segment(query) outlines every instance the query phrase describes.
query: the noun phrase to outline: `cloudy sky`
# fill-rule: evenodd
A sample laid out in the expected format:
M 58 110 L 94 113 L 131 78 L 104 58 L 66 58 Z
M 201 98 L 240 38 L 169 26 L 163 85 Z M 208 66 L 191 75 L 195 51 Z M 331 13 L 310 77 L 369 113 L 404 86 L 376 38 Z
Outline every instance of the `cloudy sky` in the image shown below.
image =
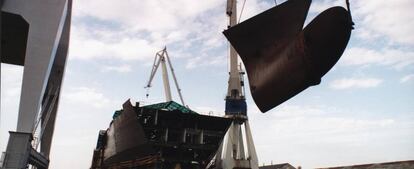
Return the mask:
M 149 76 L 154 54 L 166 45 L 174 66 L 186 103 L 193 109 L 201 113 L 214 112 L 214 115 L 223 115 L 227 80 L 227 42 L 221 32 L 226 28 L 225 0 L 208 0 L 204 1 L 186 0 L 120 0 L 80 0 L 74 2 L 70 49 L 51 154 L 51 168 L 60 169 L 80 169 L 89 168 L 99 129 L 107 129 L 114 111 L 121 108 L 121 104 L 129 98 L 146 104 L 160 102 L 164 99 L 161 77 L 157 76 L 150 91 L 149 99 L 145 97 L 147 90 L 143 88 Z M 321 84 L 310 88 L 265 114 L 260 113 L 247 92 L 249 116 L 260 164 L 281 163 L 289 162 L 293 165 L 308 168 L 414 159 L 414 37 L 412 33 L 414 29 L 413 0 L 380 1 L 376 0 L 350 1 L 355 24 L 350 43 L 343 56 L 335 66 L 322 80 Z M 0 150 L 4 152 L 7 142 L 9 129 L 15 131 L 23 68 L 4 64 L 1 67 L 1 99 Z M 274 6 L 274 0 L 247 0 L 241 21 Z M 345 5 L 344 0 L 314 0 L 307 21 L 308 22 L 317 14 L 334 5 Z

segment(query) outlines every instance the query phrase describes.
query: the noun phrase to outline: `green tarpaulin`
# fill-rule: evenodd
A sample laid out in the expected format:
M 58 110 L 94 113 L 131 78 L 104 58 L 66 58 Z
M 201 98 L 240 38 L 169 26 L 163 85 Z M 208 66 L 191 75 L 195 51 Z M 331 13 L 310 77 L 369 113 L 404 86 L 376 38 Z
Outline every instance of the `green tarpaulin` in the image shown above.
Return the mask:
M 166 102 L 160 103 L 144 106 L 143 107 L 143 108 L 152 109 L 164 110 L 171 111 L 177 110 L 183 113 L 199 114 L 195 112 L 186 107 L 175 102 L 173 101 L 169 101 L 171 102 Z M 122 112 L 122 110 L 116 110 L 113 115 L 113 119 L 117 118 Z
M 169 101 L 171 102 L 166 102 L 155 104 L 144 106 L 143 107 L 143 108 L 156 109 L 162 109 L 171 111 L 176 110 L 178 110 L 182 112 L 183 113 L 192 113 L 197 114 L 197 113 L 184 106 L 177 103 L 173 101 Z

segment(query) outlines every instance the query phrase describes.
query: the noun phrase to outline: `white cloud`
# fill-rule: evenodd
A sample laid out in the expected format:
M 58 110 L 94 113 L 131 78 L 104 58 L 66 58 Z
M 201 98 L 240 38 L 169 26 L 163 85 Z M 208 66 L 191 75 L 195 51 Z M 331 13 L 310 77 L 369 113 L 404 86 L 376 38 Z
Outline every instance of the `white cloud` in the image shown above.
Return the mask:
M 411 74 L 407 75 L 403 77 L 400 79 L 400 83 L 404 83 L 414 80 L 414 74 Z
M 300 165 L 304 168 L 312 168 L 347 165 L 362 163 L 383 162 L 392 160 L 405 159 L 413 156 L 406 149 L 412 150 L 411 142 L 414 138 L 412 134 L 414 127 L 412 112 L 402 113 L 398 113 L 399 116 L 389 116 L 363 108 L 351 109 L 321 104 L 295 104 L 287 103 L 279 106 L 264 114 L 253 104 L 249 104 L 249 119 L 260 164 L 273 162 L 278 163 L 288 162 L 294 166 Z M 389 152 L 386 157 L 377 155 L 381 152 Z
M 151 44 L 147 40 L 136 37 L 130 37 L 125 33 L 121 33 L 113 31 L 107 30 L 103 30 L 95 32 L 95 37 L 90 34 L 90 30 L 88 28 L 80 26 L 73 26 L 72 31 L 70 45 L 70 59 L 111 59 L 132 60 L 142 60 L 150 58 L 154 56 L 155 51 L 157 51 L 156 45 Z
M 414 29 L 414 15 L 412 14 L 412 10 L 414 7 L 414 1 L 410 0 L 395 0 L 391 2 L 387 1 L 369 0 L 365 0 L 363 1 L 351 1 L 351 5 L 355 3 L 353 10 L 354 17 L 357 17 L 360 22 L 356 24 L 357 29 L 361 30 L 362 33 L 360 37 L 370 38 L 370 36 L 384 36 L 388 37 L 391 41 L 402 44 L 410 45 L 414 45 L 414 36 L 411 36 L 412 32 Z
M 414 64 L 414 52 L 410 51 L 406 51 L 395 49 L 386 49 L 376 50 L 365 48 L 358 47 L 354 47 L 346 50 L 343 57 L 339 61 L 341 65 L 346 66 L 366 66 L 375 65 L 390 66 L 398 70 L 402 69 Z
M 333 81 L 330 83 L 330 87 L 333 89 L 342 90 L 340 89 L 359 88 L 369 88 L 376 87 L 382 83 L 383 81 L 383 80 L 375 78 L 341 78 L 343 79 L 338 79 Z
M 130 65 L 129 65 L 123 64 L 125 65 L 110 66 L 106 66 L 102 67 L 101 71 L 104 72 L 110 72 L 112 71 L 120 73 L 127 73 L 132 71 L 132 69 Z
M 240 20 L 241 22 L 254 16 L 264 11 L 273 7 L 275 6 L 274 1 L 269 1 L 251 0 L 247 0 L 244 7 L 243 12 L 241 16 L 241 19 L 239 18 L 242 11 L 241 11 L 243 4 L 244 1 L 238 1 L 238 16 L 237 16 Z M 279 5 L 282 2 L 278 2 Z
M 200 66 L 206 66 L 223 65 L 227 64 L 225 56 L 208 57 L 206 56 L 199 56 L 195 57 L 189 58 L 188 63 L 187 61 L 186 68 L 189 69 L 194 69 Z
M 309 135 L 314 134 L 333 134 L 359 132 L 382 127 L 386 127 L 395 123 L 395 119 L 359 119 L 351 116 L 353 115 L 338 116 L 340 113 L 348 113 L 333 107 L 322 105 L 283 105 L 279 108 L 267 113 L 278 123 L 275 123 L 269 127 L 273 128 L 276 133 L 288 136 L 298 136 L 299 133 L 303 134 L 306 133 Z M 301 127 L 303 126 L 308 126 L 305 128 Z
M 221 31 L 225 28 L 224 10 L 220 15 L 216 12 L 225 2 L 217 0 L 200 2 L 198 1 L 185 0 L 171 1 L 153 0 L 133 1 L 127 0 L 123 2 L 113 1 L 89 0 L 91 1 L 80 1 L 74 4 L 74 17 L 81 21 L 83 18 L 91 18 L 111 23 L 120 25 L 120 29 L 116 30 L 97 28 L 89 28 L 89 24 L 81 25 L 74 21 L 74 28 L 72 32 L 71 53 L 74 58 L 81 59 L 118 58 L 125 60 L 147 59 L 152 56 L 165 45 L 174 44 L 183 48 L 189 48 L 194 47 L 194 43 L 198 42 L 206 48 L 220 46 L 224 41 L 220 43 L 217 39 L 222 39 Z
M 120 59 L 124 61 L 133 60 L 148 60 L 160 49 L 165 45 L 169 46 L 173 44 L 175 48 L 169 48 L 170 54 L 177 54 L 186 58 L 191 58 L 187 62 L 187 68 L 193 67 L 217 65 L 224 65 L 226 54 L 225 52 L 223 57 L 217 56 L 216 51 L 222 48 L 227 42 L 221 32 L 227 27 L 227 19 L 225 13 L 225 1 L 216 0 L 204 1 L 181 0 L 175 1 L 151 0 L 134 1 L 126 0 L 122 2 L 106 0 L 91 0 L 89 1 L 80 1 L 74 4 L 74 18 L 79 22 L 74 22 L 71 41 L 71 58 L 78 59 Z M 251 1 L 247 1 L 242 19 L 248 18 L 268 8 L 273 7 L 267 2 L 255 0 Z M 113 30 L 103 27 L 90 27 L 89 24 L 79 24 L 84 19 L 90 22 L 90 18 L 119 26 L 119 29 Z M 190 55 L 187 53 L 195 53 L 197 57 Z M 212 55 L 214 57 L 213 61 L 209 61 Z M 241 6 L 242 2 L 237 5 Z M 217 64 L 219 62 L 224 64 Z
M 316 1 L 313 1 L 310 7 L 309 12 L 312 13 L 318 13 L 318 14 L 331 7 L 336 6 L 341 6 L 346 7 L 345 2 L 346 1 L 329 0 L 320 0 Z
M 8 131 L 14 131 L 16 130 L 20 97 L 22 81 L 23 71 L 23 67 L 19 66 L 16 66 L 8 64 L 1 64 L 1 99 L 0 122 L 0 151 L 4 151 L 6 147 L 8 140 L 9 135 Z
M 85 168 L 90 166 L 93 150 L 96 145 L 97 135 L 99 130 L 106 129 L 111 121 L 114 110 L 121 108 L 123 100 L 118 100 L 117 96 L 108 97 L 107 93 L 92 87 L 74 87 L 78 84 L 66 81 L 64 86 L 70 86 L 62 88 L 62 95 L 60 100 L 53 141 L 50 158 L 50 168 L 63 168 L 67 169 L 76 168 Z M 71 162 L 69 161 L 76 161 L 76 163 Z M 67 78 L 71 78 L 68 75 Z
M 101 108 L 111 103 L 111 100 L 104 96 L 104 94 L 100 92 L 93 88 L 85 87 L 76 87 L 78 88 L 74 88 L 67 90 L 69 91 L 64 91 L 62 96 L 64 101 L 68 103 L 71 103 L 75 105 L 80 105 L 78 104 L 87 105 L 91 105 L 96 108 Z
M 104 0 L 106 1 L 98 0 L 91 0 L 87 1 L 79 1 L 74 4 L 74 16 L 91 16 L 103 20 L 109 20 L 120 23 L 129 29 L 138 30 L 156 31 L 154 32 L 177 29 L 181 27 L 186 20 L 192 20 L 201 14 L 211 9 L 214 9 L 223 6 L 224 1 L 217 0 L 203 1 L 181 0 L 170 1 L 156 0 L 142 0 L 138 1 L 130 0 L 118 1 Z
M 265 115 L 261 114 L 250 116 L 249 120 L 251 125 L 255 140 L 256 149 L 260 157 L 261 163 L 273 161 L 286 162 L 295 165 L 301 165 L 305 168 L 311 168 L 360 163 L 369 163 L 375 161 L 384 161 L 383 157 L 374 155 L 380 152 L 390 152 L 387 157 L 392 157 L 396 159 L 404 157 L 399 151 L 404 151 L 407 147 L 401 146 L 400 139 L 404 139 L 413 140 L 413 135 L 411 133 L 414 126 L 411 121 L 412 117 L 408 116 L 397 118 L 384 117 L 380 115 L 368 118 L 364 118 L 354 115 L 362 113 L 363 109 L 356 110 L 346 110 L 324 105 L 298 105 L 284 104 L 277 108 L 272 110 Z M 411 143 L 407 142 L 402 145 L 408 146 Z M 388 150 L 398 149 L 398 151 L 390 151 Z M 367 156 L 371 158 L 362 158 Z M 333 158 L 331 157 L 342 157 L 340 158 Z
M 369 0 L 365 0 L 361 1 L 350 1 L 351 10 L 355 24 L 355 28 L 354 32 L 357 37 L 374 42 L 379 38 L 384 37 L 391 42 L 406 45 L 414 45 L 414 36 L 410 36 L 414 27 L 414 15 L 412 15 L 412 10 L 414 7 L 414 1 L 410 0 L 396 0 L 391 2 L 387 1 Z M 310 8 L 310 13 L 315 12 L 319 13 L 333 6 L 341 6 L 346 7 L 345 1 L 331 0 L 319 0 L 313 2 Z
M 1 89 L 8 89 L 6 90 L 2 90 L 1 94 L 2 96 L 2 102 L 6 100 L 8 100 L 15 97 L 19 98 L 21 88 L 23 73 L 23 67 L 6 64 L 2 64 L 1 67 Z

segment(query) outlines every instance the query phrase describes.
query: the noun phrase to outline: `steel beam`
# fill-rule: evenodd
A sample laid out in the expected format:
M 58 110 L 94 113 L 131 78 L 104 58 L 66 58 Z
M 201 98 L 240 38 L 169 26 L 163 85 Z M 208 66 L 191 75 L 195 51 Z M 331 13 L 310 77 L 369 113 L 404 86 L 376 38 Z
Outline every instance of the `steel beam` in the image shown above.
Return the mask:
M 2 28 L 8 28 L 2 30 L 1 34 L 6 36 L 1 36 L 1 47 L 7 47 L 5 51 L 1 51 L 1 61 L 7 63 L 24 66 L 23 78 L 18 117 L 17 128 L 17 132 L 10 132 L 10 136 L 3 167 L 17 169 L 26 168 L 29 163 L 39 169 L 48 168 L 49 156 L 60 95 L 60 91 L 64 74 L 68 51 L 71 17 L 72 0 L 1 0 L 0 5 L 3 19 L 7 18 L 9 22 L 3 22 Z M 37 146 L 32 146 L 39 143 L 32 144 L 33 136 L 37 137 L 40 141 L 40 153 L 37 152 Z M 15 25 L 18 27 L 20 32 L 13 33 Z M 14 37 L 15 33 L 20 38 L 17 42 Z M 42 124 L 37 128 L 35 124 Z M 40 135 L 32 135 L 36 133 L 40 133 Z M 26 28 L 24 23 L 29 24 Z M 41 131 L 35 132 L 39 128 Z M 12 32 L 3 32 L 6 30 Z M 28 36 L 21 36 L 23 34 Z
M 44 131 L 42 131 L 43 135 L 41 137 L 41 152 L 48 156 L 49 156 L 50 150 L 54 129 L 57 113 L 60 94 L 60 90 L 62 85 L 65 68 L 67 57 L 69 45 L 70 30 L 71 20 L 71 10 L 67 10 L 67 16 L 65 20 L 64 27 L 57 51 L 55 60 L 52 68 L 51 75 L 48 80 L 48 87 L 54 87 L 56 91 L 52 92 L 57 99 L 54 105 L 53 105 L 51 114 L 49 119 L 46 122 L 46 116 L 42 116 L 42 126 L 45 125 Z M 68 9 L 72 9 L 72 0 L 68 0 Z
M 2 8 L 2 12 L 6 12 L 21 15 L 29 24 L 29 31 L 27 42 L 26 54 L 24 64 L 24 68 L 22 88 L 19 110 L 17 129 L 18 132 L 23 132 L 30 133 L 33 131 L 34 123 L 39 111 L 50 73 L 56 54 L 67 14 L 68 4 L 66 0 L 34 0 L 30 1 L 22 0 L 5 0 Z

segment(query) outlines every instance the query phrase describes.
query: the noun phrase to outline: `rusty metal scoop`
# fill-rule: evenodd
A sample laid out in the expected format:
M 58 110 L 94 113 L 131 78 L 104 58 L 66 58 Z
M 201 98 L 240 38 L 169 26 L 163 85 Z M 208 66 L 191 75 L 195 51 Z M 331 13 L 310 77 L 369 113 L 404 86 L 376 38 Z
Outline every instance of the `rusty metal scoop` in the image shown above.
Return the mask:
M 289 0 L 226 30 L 223 32 L 226 37 L 239 54 L 246 68 L 249 80 L 251 93 L 256 104 L 261 111 L 265 112 L 275 107 L 309 87 L 320 83 L 321 79 L 336 63 L 343 53 L 348 43 L 353 25 L 350 13 L 342 7 L 333 7 L 326 10 L 313 19 L 303 30 L 303 26 L 312 0 Z

